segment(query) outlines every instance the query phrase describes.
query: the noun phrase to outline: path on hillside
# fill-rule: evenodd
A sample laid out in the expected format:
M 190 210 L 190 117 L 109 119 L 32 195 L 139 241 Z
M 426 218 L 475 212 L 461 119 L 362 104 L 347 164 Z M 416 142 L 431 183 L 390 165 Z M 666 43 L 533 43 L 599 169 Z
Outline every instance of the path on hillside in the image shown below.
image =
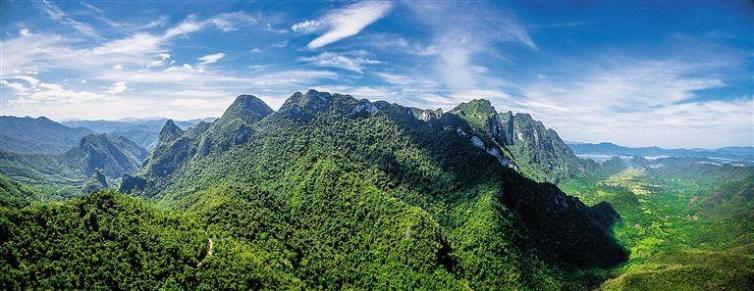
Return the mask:
M 207 254 L 197 265 L 197 267 L 201 267 L 204 261 L 205 260 L 213 255 L 213 246 L 214 248 L 213 240 L 210 238 L 208 238 L 208 250 Z

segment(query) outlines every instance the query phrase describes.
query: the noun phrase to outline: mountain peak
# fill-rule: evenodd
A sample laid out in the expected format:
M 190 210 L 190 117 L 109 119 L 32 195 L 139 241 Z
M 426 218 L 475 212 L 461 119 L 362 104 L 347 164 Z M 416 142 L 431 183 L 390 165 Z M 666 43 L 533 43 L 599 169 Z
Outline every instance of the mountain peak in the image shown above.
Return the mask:
M 251 122 L 260 120 L 272 113 L 273 111 L 264 101 L 253 95 L 242 94 L 238 96 L 235 100 L 225 112 L 221 118 L 222 119 L 227 119 L 233 117 L 239 117 L 243 119 L 247 122 Z
M 63 154 L 63 160 L 74 169 L 81 169 L 81 173 L 90 177 L 99 169 L 105 176 L 114 177 L 120 177 L 123 173 L 136 171 L 140 165 L 142 160 L 148 155 L 147 151 L 128 139 L 122 137 L 103 134 L 90 134 L 81 138 L 79 146 L 70 150 Z
M 483 99 L 475 99 L 468 102 L 462 103 L 460 104 L 450 111 L 452 113 L 462 113 L 467 115 L 471 114 L 475 115 L 479 114 L 490 115 L 497 113 L 496 109 L 492 105 L 489 100 Z
M 471 125 L 479 129 L 484 129 L 486 128 L 491 117 L 497 114 L 496 110 L 487 99 L 475 99 L 468 102 L 462 103 L 455 107 L 449 112 L 458 116 L 466 121 Z
M 327 92 L 322 92 L 312 89 L 310 89 L 304 94 L 297 92 L 287 99 L 279 111 L 288 113 L 307 112 L 309 113 L 321 111 L 328 107 L 332 102 L 334 96 Z
M 183 130 L 178 127 L 173 121 L 172 119 L 168 119 L 165 123 L 158 136 L 158 142 L 162 143 L 177 139 L 179 137 L 183 134 Z

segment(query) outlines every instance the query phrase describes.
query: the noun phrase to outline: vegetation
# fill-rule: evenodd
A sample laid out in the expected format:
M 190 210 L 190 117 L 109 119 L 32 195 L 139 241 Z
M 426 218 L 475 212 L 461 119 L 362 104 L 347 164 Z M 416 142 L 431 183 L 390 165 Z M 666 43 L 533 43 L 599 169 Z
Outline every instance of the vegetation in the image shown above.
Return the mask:
M 646 167 L 634 166 L 598 183 L 571 181 L 560 185 L 564 190 L 581 198 L 588 204 L 609 200 L 623 219 L 615 228 L 616 237 L 631 250 L 631 257 L 628 263 L 616 270 L 616 277 L 602 285 L 606 290 L 638 290 L 642 289 L 661 290 L 748 290 L 754 281 L 754 250 L 752 246 L 754 229 L 750 222 L 754 216 L 754 168 L 712 165 L 705 160 L 669 158 L 644 163 Z
M 276 113 L 253 95 L 240 95 L 220 119 L 183 130 L 168 120 L 158 135 L 155 147 L 137 174 L 127 173 L 114 182 L 102 168 L 93 167 L 92 175 L 80 182 L 93 194 L 58 202 L 36 202 L 37 188 L 0 176 L 0 288 L 7 289 L 238 289 L 346 289 L 521 290 L 656 289 L 683 287 L 745 289 L 751 277 L 752 228 L 744 222 L 752 219 L 752 169 L 667 159 L 658 161 L 632 160 L 630 169 L 618 158 L 599 164 L 576 158 L 554 132 L 525 115 L 499 114 L 484 100 L 471 101 L 446 114 L 311 90 L 292 95 Z M 4 168 L 53 176 L 51 166 L 37 164 L 50 156 L 7 157 Z M 119 185 L 129 196 L 102 187 Z M 89 147 L 99 153 L 111 147 Z M 537 181 L 558 181 L 563 193 L 556 185 Z
M 574 177 L 584 177 L 600 171 L 599 166 L 590 161 L 579 159 L 561 139 L 554 130 L 546 128 L 541 122 L 535 120 L 528 114 L 498 113 L 488 100 L 479 99 L 463 103 L 449 112 L 468 123 L 475 132 L 489 136 L 494 143 L 501 147 L 504 151 L 514 162 L 516 168 L 529 177 L 538 181 L 545 181 L 554 183 Z
M 24 154 L 0 150 L 0 173 L 5 175 L 19 182 L 33 186 L 39 190 L 37 195 L 39 200 L 52 200 L 78 196 L 104 188 L 109 184 L 116 184 L 123 174 L 134 173 L 141 167 L 141 161 L 145 159 L 147 154 L 146 150 L 134 143 L 123 137 L 104 134 L 91 134 L 81 138 L 77 147 L 71 149 L 60 155 L 44 154 Z
M 469 125 L 453 115 L 442 115 L 380 102 L 372 103 L 343 95 L 312 91 L 295 95 L 275 114 L 254 96 L 241 96 L 219 120 L 181 132 L 168 122 L 139 177 L 125 176 L 121 189 L 159 201 L 144 202 L 107 191 L 63 203 L 34 205 L 5 212 L 9 226 L 2 242 L 10 268 L 3 284 L 14 287 L 42 275 L 50 280 L 33 281 L 33 288 L 78 288 L 102 286 L 113 288 L 139 288 L 140 284 L 159 279 L 164 288 L 210 289 L 220 286 L 237 289 L 529 289 L 588 288 L 599 282 L 600 274 L 589 271 L 610 267 L 626 259 L 626 253 L 609 234 L 609 223 L 595 218 L 600 213 L 565 195 L 552 185 L 536 183 L 503 166 L 487 150 L 480 150 L 468 133 L 486 141 L 493 140 L 486 132 L 474 132 Z M 46 254 L 44 241 L 68 241 L 64 249 L 83 256 Z M 92 244 L 104 243 L 108 261 L 93 261 L 82 253 Z M 112 274 L 71 280 L 90 268 L 105 268 Z M 164 273 L 134 273 L 135 262 Z M 53 232 L 46 230 L 52 222 L 66 222 Z M 35 233 L 46 233 L 36 244 Z M 151 255 L 163 260 L 143 261 Z M 25 252 L 13 253 L 21 245 Z

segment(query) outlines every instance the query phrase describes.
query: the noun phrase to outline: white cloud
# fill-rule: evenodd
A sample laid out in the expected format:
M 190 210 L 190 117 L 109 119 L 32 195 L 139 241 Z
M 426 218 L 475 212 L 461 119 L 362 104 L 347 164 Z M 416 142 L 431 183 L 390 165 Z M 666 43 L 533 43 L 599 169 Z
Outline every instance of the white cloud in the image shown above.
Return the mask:
M 0 80 L 0 85 L 6 86 L 10 88 L 19 93 L 24 93 L 28 91 L 28 90 L 24 85 L 24 84 L 17 82 L 12 82 L 5 80 Z
M 161 16 L 159 18 L 139 27 L 141 30 L 145 30 L 164 26 L 168 21 L 168 17 L 166 16 Z
M 95 12 L 101 14 L 105 12 L 101 9 L 91 4 L 85 2 L 81 2 L 80 4 L 86 7 Z
M 370 59 L 360 53 L 351 53 L 356 55 L 354 56 L 349 56 L 332 52 L 324 52 L 317 56 L 305 58 L 301 58 L 302 61 L 308 62 L 317 66 L 326 67 L 332 67 L 339 68 L 355 72 L 361 74 L 363 73 L 363 66 L 370 64 L 378 64 L 380 61 Z
M 435 46 L 430 45 L 426 45 L 417 41 L 409 40 L 398 35 L 381 33 L 377 33 L 364 37 L 364 44 L 370 48 L 376 49 L 388 53 L 394 53 L 398 52 L 416 56 L 434 56 L 438 53 Z
M 325 80 L 334 80 L 338 78 L 338 73 L 325 70 L 289 70 L 269 67 L 253 74 L 215 70 L 202 64 L 201 60 L 195 64 L 175 65 L 170 53 L 174 38 L 190 35 L 203 29 L 216 27 L 221 30 L 222 22 L 213 23 L 214 17 L 203 19 L 188 17 L 177 25 L 153 32 L 126 33 L 125 37 L 97 43 L 89 40 L 46 32 L 20 34 L 0 40 L 0 70 L 16 75 L 11 78 L 3 76 L 0 93 L 3 107 L 3 114 L 39 116 L 43 115 L 54 119 L 75 118 L 85 118 L 108 119 L 138 116 L 165 116 L 177 118 L 192 118 L 198 116 L 219 116 L 237 94 L 248 93 L 263 96 L 273 107 L 282 105 L 283 100 L 293 92 Z M 203 108 L 171 107 L 170 101 L 184 99 L 203 99 L 216 106 Z M 66 72 L 66 77 L 77 82 L 55 81 L 58 72 Z M 219 60 L 220 55 L 211 55 L 204 58 L 205 63 Z M 259 22 L 259 29 L 269 30 L 270 26 Z
M 552 66 L 563 69 L 546 74 L 552 78 L 535 78 L 517 88 L 521 95 L 503 102 L 500 107 L 512 108 L 517 111 L 530 112 L 548 126 L 556 129 L 562 137 L 570 140 L 590 142 L 608 141 L 630 146 L 640 146 L 655 145 L 667 147 L 682 147 L 686 146 L 713 147 L 735 144 L 747 144 L 752 140 L 752 117 L 754 113 L 751 96 L 726 100 L 694 101 L 699 95 L 699 91 L 725 87 L 727 83 L 719 77 L 720 71 L 740 66 L 741 62 L 730 51 L 712 52 L 700 59 L 687 51 L 676 51 L 676 56 L 658 56 L 654 58 L 634 58 L 612 55 L 587 62 L 580 60 L 564 60 Z
M 39 105 L 44 104 L 52 106 L 59 106 L 62 104 L 80 104 L 89 101 L 103 98 L 98 94 L 86 91 L 78 91 L 66 88 L 59 84 L 55 84 L 41 82 L 36 86 L 21 91 L 17 91 L 15 99 L 6 99 L 8 103 L 4 110 L 10 113 L 14 113 L 13 108 L 19 107 L 35 110 Z M 0 80 L 0 84 L 6 85 L 7 80 Z
M 225 53 L 214 53 L 216 54 L 211 54 L 203 56 L 197 59 L 199 60 L 201 65 L 205 65 L 214 63 L 225 57 Z
M 291 30 L 295 32 L 308 33 L 310 33 L 315 32 L 324 28 L 326 24 L 326 22 L 321 20 L 307 20 L 302 22 L 292 25 Z
M 207 25 L 208 21 L 196 21 L 193 17 L 189 17 L 189 18 L 185 20 L 177 26 L 171 28 L 166 31 L 163 37 L 166 38 L 171 38 L 188 34 L 195 32 L 202 29 Z
M 356 3 L 344 8 L 333 10 L 327 13 L 319 19 L 315 20 L 308 20 L 294 24 L 291 28 L 294 32 L 311 33 L 325 31 L 322 35 L 309 42 L 308 47 L 314 49 L 336 42 L 342 39 L 356 35 L 367 26 L 386 16 L 393 6 L 391 2 L 366 1 L 364 2 Z
M 236 30 L 241 26 L 257 24 L 260 20 L 261 16 L 253 16 L 248 14 L 244 12 L 240 12 L 223 13 L 213 17 L 210 21 L 222 31 L 227 32 Z
M 10 78 L 13 79 L 17 79 L 22 80 L 26 82 L 32 87 L 33 87 L 40 83 L 40 81 L 36 78 L 34 76 L 24 75 L 20 75 Z
M 122 81 L 118 81 L 104 91 L 104 93 L 113 95 L 115 94 L 119 94 L 125 92 L 128 88 L 126 85 L 126 83 Z

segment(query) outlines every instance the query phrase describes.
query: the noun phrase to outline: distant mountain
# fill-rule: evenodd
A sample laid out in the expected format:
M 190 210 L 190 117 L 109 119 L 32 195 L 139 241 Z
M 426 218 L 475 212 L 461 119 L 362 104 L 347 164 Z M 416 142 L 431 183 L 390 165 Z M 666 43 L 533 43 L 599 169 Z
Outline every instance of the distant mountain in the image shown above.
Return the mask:
M 16 181 L 46 189 L 38 198 L 43 200 L 73 197 L 109 186 L 108 179 L 118 181 L 124 174 L 137 172 L 147 155 L 147 151 L 135 143 L 123 137 L 104 134 L 91 134 L 81 138 L 77 146 L 62 154 L 34 154 L 22 153 L 0 150 L 0 174 L 5 175 Z
M 150 149 L 155 146 L 159 133 L 163 125 L 169 119 L 163 118 L 156 118 L 152 119 L 131 119 L 113 120 L 87 120 L 65 121 L 61 123 L 68 126 L 86 128 L 94 132 L 101 133 L 107 133 L 116 136 L 123 136 L 145 148 Z M 204 118 L 202 119 L 196 119 L 181 121 L 173 121 L 178 127 L 184 129 L 195 126 L 198 123 L 204 121 L 213 121 L 215 118 Z
M 141 166 L 142 161 L 147 157 L 147 151 L 135 143 L 123 137 L 104 134 L 91 134 L 81 139 L 79 146 L 63 154 L 62 159 L 69 167 L 78 171 L 85 176 L 90 177 L 97 171 L 105 176 L 112 177 L 120 177 L 127 173 L 135 173 Z
M 134 119 L 112 120 L 83 120 L 63 121 L 62 124 L 73 127 L 81 127 L 89 129 L 96 132 L 105 133 L 110 133 L 118 131 L 139 130 L 154 132 L 159 132 L 163 125 L 168 119 L 166 118 L 155 118 L 153 119 Z M 191 127 L 202 121 L 212 121 L 216 118 L 204 118 L 202 119 L 195 119 L 180 121 L 174 121 L 176 125 L 182 128 L 186 128 Z
M 75 127 L 70 127 L 53 121 L 45 117 L 34 118 L 26 117 L 0 116 L 0 150 L 10 151 L 18 153 L 37 154 L 60 154 L 76 146 L 81 138 L 94 132 L 88 129 Z
M 754 147 L 746 147 L 742 146 L 730 147 L 724 147 L 716 149 L 668 149 L 657 147 L 642 147 L 634 148 L 621 146 L 611 143 L 604 142 L 599 144 L 587 143 L 570 143 L 569 145 L 577 155 L 586 157 L 613 156 L 620 156 L 629 157 L 634 156 L 657 157 L 686 157 L 707 158 L 723 160 L 754 162 Z

